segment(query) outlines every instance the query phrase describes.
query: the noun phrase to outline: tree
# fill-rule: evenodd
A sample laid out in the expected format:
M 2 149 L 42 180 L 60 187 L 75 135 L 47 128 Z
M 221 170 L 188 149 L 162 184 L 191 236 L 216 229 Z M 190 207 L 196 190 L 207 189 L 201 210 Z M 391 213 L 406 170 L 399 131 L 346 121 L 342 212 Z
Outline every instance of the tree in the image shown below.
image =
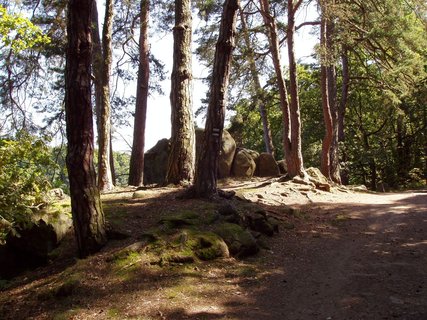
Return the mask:
M 96 176 L 93 161 L 93 131 L 91 97 L 91 52 L 92 48 L 91 35 L 91 22 L 92 0 L 70 0 L 68 7 L 68 18 L 67 23 L 68 41 L 66 57 L 66 91 L 65 102 L 68 146 L 67 159 L 67 167 L 69 175 L 71 202 L 74 228 L 80 257 L 84 257 L 99 250 L 107 241 L 105 230 L 105 221 L 101 203 L 99 191 L 96 185 Z
M 112 38 L 113 8 L 113 4 L 112 0 L 107 0 L 105 6 L 104 23 L 102 33 L 102 43 L 99 38 L 98 16 L 97 12 L 96 1 L 94 1 L 94 6 L 92 15 L 93 21 L 92 23 L 93 31 L 92 35 L 94 40 L 93 61 L 93 66 L 95 78 L 95 94 L 96 112 L 98 136 L 98 186 L 101 192 L 113 189 L 113 182 L 111 166 L 113 159 L 111 152 L 111 125 L 110 84 L 109 86 L 112 61 L 112 50 L 111 46 Z
M 172 124 L 171 147 L 168 163 L 168 169 L 166 178 L 166 182 L 176 184 L 188 182 L 192 182 L 194 176 L 195 156 L 195 136 L 192 112 L 191 85 L 192 77 L 191 54 L 191 42 L 192 26 L 191 11 L 190 0 L 175 0 L 175 26 L 173 30 L 174 36 L 174 42 L 173 65 L 170 99 L 171 103 L 171 120 Z
M 150 5 L 149 0 L 141 0 L 140 21 L 139 54 L 139 60 L 136 103 L 134 119 L 134 127 L 133 142 L 130 162 L 129 181 L 129 185 L 139 186 L 143 185 L 144 157 L 145 132 L 147 104 L 149 85 L 149 51 L 148 30 Z
M 330 168 L 331 170 L 331 160 L 330 155 L 333 136 L 333 122 L 331 113 L 330 94 L 331 89 L 328 81 L 332 79 L 329 77 L 328 68 L 327 48 L 328 36 L 328 6 L 327 1 L 320 1 L 321 11 L 320 42 L 321 52 L 321 85 L 322 105 L 325 128 L 325 134 L 322 145 L 321 168 L 322 174 L 329 179 L 331 179 Z
M 281 65 L 279 43 L 276 21 L 270 12 L 270 8 L 268 0 L 260 0 L 260 6 L 263 19 L 268 31 L 268 35 L 269 43 L 276 75 L 276 79 L 280 97 L 280 103 L 283 114 L 283 125 L 284 131 L 283 138 L 284 152 L 287 165 L 288 174 L 291 178 L 298 175 L 303 176 L 303 163 L 301 149 L 301 129 L 297 80 L 295 54 L 294 53 L 293 35 L 295 31 L 295 13 L 298 8 L 293 5 L 293 1 L 288 0 L 288 18 L 287 37 L 290 75 L 290 103 L 288 99 L 288 94 Z
M 217 184 L 218 164 L 219 154 L 221 146 L 221 140 L 224 123 L 225 109 L 227 98 L 228 83 L 233 49 L 235 45 L 236 19 L 239 6 L 239 0 L 226 0 L 223 6 L 219 35 L 217 40 L 209 99 L 207 119 L 203 139 L 203 147 L 200 153 L 195 176 L 194 189 L 196 196 L 209 198 L 217 193 Z
M 252 47 L 245 15 L 242 8 L 239 6 L 239 12 L 242 25 L 242 30 L 244 41 L 246 48 L 247 52 L 247 59 L 249 63 L 250 72 L 252 77 L 253 96 L 255 103 L 258 107 L 263 128 L 263 135 L 265 147 L 265 151 L 270 154 L 274 155 L 274 148 L 271 131 L 267 115 L 266 104 L 263 98 L 264 98 L 263 92 L 256 65 L 254 49 Z
M 295 2 L 292 0 L 288 0 L 288 8 L 287 12 L 288 16 L 287 34 L 286 32 L 289 64 L 289 79 L 290 87 L 289 91 L 290 97 L 289 107 L 290 113 L 290 155 L 286 157 L 288 174 L 290 177 L 297 176 L 304 176 L 304 171 L 301 147 L 301 126 L 300 111 L 298 87 L 298 83 L 297 68 L 294 47 L 295 21 L 296 12 L 297 12 L 303 1 L 302 0 Z

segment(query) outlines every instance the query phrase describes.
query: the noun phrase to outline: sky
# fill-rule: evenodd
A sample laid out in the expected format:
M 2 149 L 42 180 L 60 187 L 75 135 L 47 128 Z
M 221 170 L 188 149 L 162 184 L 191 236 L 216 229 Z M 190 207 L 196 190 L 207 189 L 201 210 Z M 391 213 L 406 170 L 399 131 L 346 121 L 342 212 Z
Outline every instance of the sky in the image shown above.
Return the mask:
M 148 101 L 146 127 L 145 150 L 148 150 L 156 144 L 158 140 L 165 138 L 170 138 L 171 133 L 170 106 L 169 96 L 171 83 L 170 75 L 172 70 L 173 37 L 171 32 L 170 34 L 161 38 L 150 38 L 151 50 L 154 56 L 165 64 L 167 77 L 161 84 L 165 95 L 154 94 L 149 97 Z M 198 79 L 206 77 L 210 71 L 199 63 L 195 55 L 193 55 L 193 93 L 193 111 L 197 110 L 201 105 L 201 99 L 205 97 L 208 87 Z M 307 27 L 300 29 L 297 33 L 295 41 L 297 58 L 301 60 L 307 61 L 313 52 L 314 45 L 318 42 L 318 38 L 310 33 L 312 27 Z M 133 127 L 116 128 L 116 133 L 114 134 L 113 147 L 115 151 L 129 152 L 132 141 Z M 311 21 L 316 18 L 315 10 L 301 10 L 296 21 Z M 282 64 L 286 66 L 287 60 L 286 47 L 282 49 Z M 204 127 L 204 119 L 200 117 L 195 120 L 200 127 Z M 201 22 L 197 19 L 193 19 L 193 30 L 197 29 L 197 24 Z M 133 126 L 133 117 L 131 121 Z M 132 90 L 131 86 L 128 90 Z

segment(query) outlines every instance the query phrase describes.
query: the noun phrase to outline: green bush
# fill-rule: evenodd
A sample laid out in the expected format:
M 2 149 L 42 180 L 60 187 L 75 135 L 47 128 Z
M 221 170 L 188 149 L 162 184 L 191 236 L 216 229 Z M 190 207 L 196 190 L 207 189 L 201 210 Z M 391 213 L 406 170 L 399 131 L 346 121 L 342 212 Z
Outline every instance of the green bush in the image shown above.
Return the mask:
M 9 231 L 15 232 L 17 227 L 30 223 L 32 214 L 38 209 L 46 203 L 45 195 L 51 186 L 48 179 L 49 173 L 53 172 L 55 165 L 52 159 L 50 151 L 45 141 L 41 139 L 34 137 L 25 132 L 21 132 L 14 138 L 0 138 L 0 242 L 4 241 L 5 237 Z

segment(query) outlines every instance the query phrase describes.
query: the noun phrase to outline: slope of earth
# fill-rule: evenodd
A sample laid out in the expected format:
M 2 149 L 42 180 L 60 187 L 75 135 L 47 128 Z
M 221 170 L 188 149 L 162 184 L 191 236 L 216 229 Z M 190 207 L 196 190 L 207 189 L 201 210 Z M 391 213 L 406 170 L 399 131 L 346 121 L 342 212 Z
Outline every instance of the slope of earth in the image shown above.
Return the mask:
M 255 202 L 280 221 L 280 234 L 263 239 L 266 248 L 255 256 L 242 260 L 230 258 L 210 262 L 180 263 L 163 265 L 152 264 L 144 252 L 136 252 L 127 249 L 137 242 L 142 232 L 155 224 L 161 218 L 184 208 L 196 211 L 213 210 L 217 204 L 199 200 L 179 199 L 175 196 L 180 190 L 169 188 L 145 190 L 142 198 L 133 199 L 130 189 L 104 196 L 104 205 L 110 225 L 131 236 L 121 240 L 113 240 L 98 254 L 83 260 L 76 260 L 71 256 L 75 248 L 71 239 L 58 253 L 58 257 L 48 266 L 35 270 L 4 284 L 0 296 L 0 319 L 281 319 L 427 319 L 427 193 L 423 191 L 382 194 L 357 193 L 344 189 L 334 189 L 330 192 L 319 191 L 309 185 L 266 181 L 228 182 L 223 189 L 236 190 L 236 201 L 250 201 Z

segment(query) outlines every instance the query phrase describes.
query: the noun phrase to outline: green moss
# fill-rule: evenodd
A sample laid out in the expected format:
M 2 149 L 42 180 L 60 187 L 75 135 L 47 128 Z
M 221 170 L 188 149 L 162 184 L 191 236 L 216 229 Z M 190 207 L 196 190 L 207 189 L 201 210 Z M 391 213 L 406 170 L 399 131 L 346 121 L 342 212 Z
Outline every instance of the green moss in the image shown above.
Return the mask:
M 168 216 L 164 218 L 159 222 L 164 225 L 165 225 L 169 228 L 178 228 L 184 226 L 189 226 L 196 225 L 200 224 L 199 215 L 193 211 L 185 210 L 182 211 Z
M 111 308 L 107 310 L 107 317 L 112 319 L 121 318 L 120 315 L 120 311 L 118 309 L 114 308 Z

